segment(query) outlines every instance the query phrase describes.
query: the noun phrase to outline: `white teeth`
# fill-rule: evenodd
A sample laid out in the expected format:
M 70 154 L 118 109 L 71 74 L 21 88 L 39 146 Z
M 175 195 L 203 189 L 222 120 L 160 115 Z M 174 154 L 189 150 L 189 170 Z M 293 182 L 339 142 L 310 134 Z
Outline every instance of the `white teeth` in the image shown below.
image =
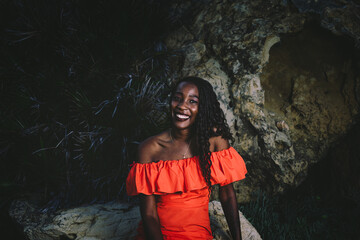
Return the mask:
M 177 117 L 181 119 L 188 119 L 189 117 L 190 116 L 180 114 L 176 114 Z

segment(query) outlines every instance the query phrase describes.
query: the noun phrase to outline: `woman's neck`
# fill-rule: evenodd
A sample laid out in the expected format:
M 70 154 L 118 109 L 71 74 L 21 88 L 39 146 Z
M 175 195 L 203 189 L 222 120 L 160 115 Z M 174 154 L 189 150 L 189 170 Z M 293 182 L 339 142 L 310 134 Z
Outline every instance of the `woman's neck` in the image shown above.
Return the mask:
M 190 141 L 190 140 L 192 136 L 192 131 L 191 133 L 190 129 L 182 129 L 180 130 L 175 128 L 171 128 L 170 130 L 170 134 L 173 140 L 181 141 L 185 141 L 186 142 Z

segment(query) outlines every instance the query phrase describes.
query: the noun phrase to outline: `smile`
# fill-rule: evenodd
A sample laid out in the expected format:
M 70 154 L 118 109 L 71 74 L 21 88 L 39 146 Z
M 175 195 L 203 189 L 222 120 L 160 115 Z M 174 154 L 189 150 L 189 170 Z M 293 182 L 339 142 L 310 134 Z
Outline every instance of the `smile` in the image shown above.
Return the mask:
M 175 115 L 178 119 L 185 120 L 191 118 L 187 115 L 176 113 Z

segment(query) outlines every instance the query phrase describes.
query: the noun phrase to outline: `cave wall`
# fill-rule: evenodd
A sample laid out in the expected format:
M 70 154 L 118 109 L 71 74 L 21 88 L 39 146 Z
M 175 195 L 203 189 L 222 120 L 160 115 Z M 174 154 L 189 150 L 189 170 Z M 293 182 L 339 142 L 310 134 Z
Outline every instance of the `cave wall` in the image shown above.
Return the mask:
M 358 42 L 360 34 L 360 25 L 354 9 L 360 8 L 351 1 L 329 1 L 318 4 L 308 1 L 308 5 L 293 1 L 208 1 L 200 10 L 194 21 L 179 28 L 167 37 L 166 43 L 170 51 L 174 51 L 177 56 L 172 64 L 172 82 L 184 76 L 195 75 L 209 80 L 214 87 L 235 139 L 233 145 L 245 159 L 249 172 L 246 179 L 235 185 L 239 201 L 246 201 L 250 199 L 253 192 L 261 189 L 271 193 L 277 193 L 298 185 L 306 178 L 309 167 L 323 158 L 333 142 L 348 131 L 356 121 L 359 109 L 359 55 Z
M 289 128 L 289 132 L 297 155 L 304 155 L 312 159 L 317 159 L 316 155 L 323 154 L 321 146 L 327 146 L 329 141 L 331 142 L 347 131 L 355 122 L 359 109 L 354 90 L 359 86 L 358 76 L 359 52 L 348 39 L 334 35 L 314 23 L 308 25 L 299 33 L 282 37 L 282 41 L 273 47 L 270 51 L 270 60 L 260 76 L 262 86 L 265 92 L 265 101 L 264 108 L 275 117 L 277 122 L 284 121 Z

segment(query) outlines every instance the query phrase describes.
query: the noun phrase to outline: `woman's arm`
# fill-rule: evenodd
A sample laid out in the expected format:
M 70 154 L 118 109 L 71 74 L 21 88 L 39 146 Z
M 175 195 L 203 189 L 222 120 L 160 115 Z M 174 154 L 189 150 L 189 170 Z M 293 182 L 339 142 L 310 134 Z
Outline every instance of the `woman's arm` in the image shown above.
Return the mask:
M 234 240 L 242 240 L 241 235 L 240 222 L 235 192 L 233 188 L 232 183 L 224 186 L 220 186 L 219 192 L 219 196 L 222 207 L 224 211 L 227 222 L 232 236 Z M 210 138 L 210 144 L 211 151 L 219 151 L 230 148 L 229 141 L 225 139 L 220 136 Z
M 161 231 L 159 219 L 157 212 L 155 195 L 148 195 L 140 194 L 140 211 L 143 223 L 145 234 L 147 240 L 162 240 L 163 238 Z M 156 149 L 157 146 L 154 141 L 153 138 L 149 138 L 140 144 L 138 151 L 138 161 L 143 164 L 147 163 L 151 163 L 152 161 L 151 157 Z
M 140 210 L 144 228 L 146 237 L 146 239 L 151 240 L 161 240 L 163 239 L 160 227 L 160 224 L 156 208 L 156 203 L 155 196 L 153 195 L 146 195 L 142 194 L 140 197 Z
M 225 215 L 231 234 L 234 240 L 240 240 L 242 239 L 241 235 L 240 222 L 238 210 L 237 206 L 236 195 L 233 187 L 232 184 L 229 184 L 224 186 L 220 186 L 219 192 L 219 196 L 223 210 L 224 210 Z

